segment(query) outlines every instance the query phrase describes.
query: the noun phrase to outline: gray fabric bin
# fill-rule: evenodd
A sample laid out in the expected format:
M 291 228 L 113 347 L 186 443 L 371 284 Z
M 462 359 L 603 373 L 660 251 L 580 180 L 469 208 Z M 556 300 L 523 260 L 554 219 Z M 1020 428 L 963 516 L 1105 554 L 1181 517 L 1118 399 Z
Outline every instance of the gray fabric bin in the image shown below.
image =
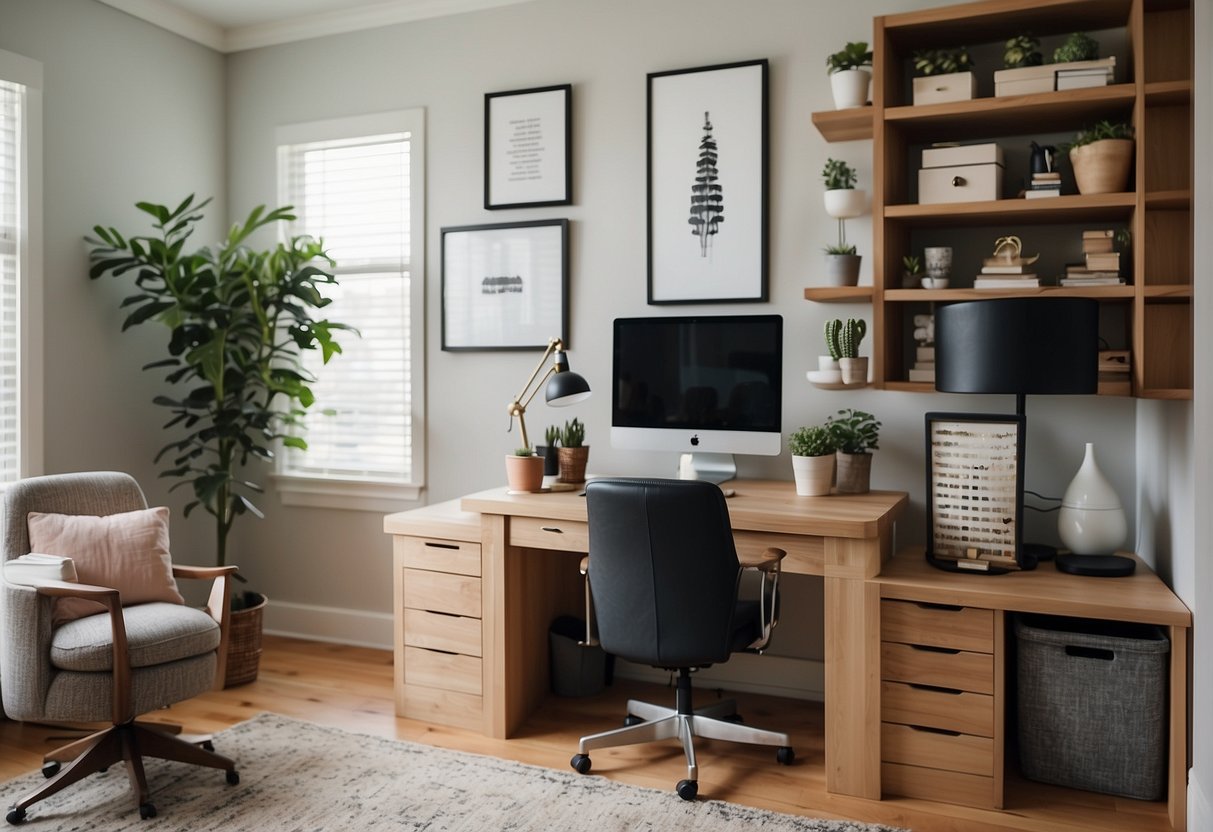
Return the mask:
M 1018 663 L 1018 733 L 1021 768 L 1024 776 L 1038 781 L 1139 799 L 1154 800 L 1164 796 L 1166 783 L 1167 721 L 1167 669 L 1169 642 L 1161 628 L 1151 625 L 1027 615 L 1015 616 Z
M 608 681 L 607 656 L 600 646 L 579 643 L 586 635 L 586 625 L 583 620 L 569 616 L 561 616 L 553 621 L 549 631 L 551 684 L 553 693 L 560 696 L 573 697 L 592 696 L 603 691 Z

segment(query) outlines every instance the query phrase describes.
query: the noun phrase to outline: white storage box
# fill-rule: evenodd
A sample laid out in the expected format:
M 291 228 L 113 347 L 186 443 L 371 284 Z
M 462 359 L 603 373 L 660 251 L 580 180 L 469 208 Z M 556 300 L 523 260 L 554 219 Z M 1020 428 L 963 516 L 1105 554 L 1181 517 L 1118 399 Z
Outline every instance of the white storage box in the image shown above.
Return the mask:
M 1098 86 L 1112 83 L 1115 64 L 1115 56 L 1102 59 L 999 70 L 994 71 L 995 97 L 1001 97 L 1048 92 L 1061 88 L 1066 88 L 1066 83 L 1058 87 L 1058 72 L 1067 73 L 1071 78 L 1081 72 L 1084 79 L 1083 86 Z M 1097 76 L 1086 76 L 1087 72 L 1095 72 Z M 1096 83 L 1099 77 L 1103 79 L 1103 83 Z M 1076 85 L 1072 82 L 1067 82 L 1071 88 Z
M 922 166 L 918 176 L 918 204 L 935 204 L 952 202 L 991 201 L 1001 198 L 1004 165 L 1002 148 L 994 142 L 985 144 L 931 147 L 923 150 Z
M 976 96 L 976 78 L 974 72 L 959 72 L 940 75 L 913 78 L 913 102 L 915 106 L 940 103 L 970 100 Z

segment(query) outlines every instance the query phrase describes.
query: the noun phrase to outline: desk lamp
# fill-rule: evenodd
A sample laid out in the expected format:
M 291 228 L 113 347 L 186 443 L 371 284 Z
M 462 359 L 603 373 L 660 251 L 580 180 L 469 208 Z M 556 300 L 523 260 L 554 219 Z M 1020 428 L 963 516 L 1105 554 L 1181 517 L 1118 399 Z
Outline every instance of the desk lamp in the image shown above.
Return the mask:
M 563 407 L 582 401 L 590 396 L 591 391 L 587 381 L 580 375 L 571 371 L 563 342 L 559 337 L 551 339 L 543 355 L 522 389 L 513 399 L 507 409 L 511 419 L 511 429 L 516 416 L 521 430 L 522 447 L 531 448 L 523 416 L 526 408 L 546 381 L 545 400 L 549 405 Z M 550 356 L 553 360 L 550 368 L 540 377 Z
M 1025 414 L 1025 395 L 1096 394 L 1098 387 L 1098 302 L 1087 298 L 1031 298 L 1004 298 L 954 303 L 938 307 L 935 316 L 936 359 L 936 390 L 941 392 L 1015 394 L 1017 417 Z M 1025 543 L 1019 560 L 1022 568 L 1032 569 L 1038 560 L 1053 557 L 1054 549 L 1041 544 Z M 1090 556 L 1062 556 L 1056 565 L 1063 571 L 1076 571 L 1067 567 L 1075 559 L 1081 560 L 1084 569 L 1099 568 L 1095 561 L 1130 560 L 1111 556 L 1107 559 Z M 1123 564 L 1108 562 L 1106 574 L 1114 574 Z

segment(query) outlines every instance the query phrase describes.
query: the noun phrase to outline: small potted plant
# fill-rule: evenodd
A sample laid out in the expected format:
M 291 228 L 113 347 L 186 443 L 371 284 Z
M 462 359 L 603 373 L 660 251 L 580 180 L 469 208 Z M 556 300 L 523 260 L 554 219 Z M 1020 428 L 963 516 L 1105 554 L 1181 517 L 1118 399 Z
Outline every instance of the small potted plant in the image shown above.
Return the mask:
M 903 288 L 918 288 L 926 274 L 920 257 L 916 255 L 908 255 L 902 258 L 903 267 L 902 280 L 901 284 Z
M 871 78 L 871 67 L 873 54 L 868 48 L 867 42 L 848 42 L 844 49 L 827 57 L 827 66 L 831 81 L 831 87 L 836 109 L 845 109 L 864 106 L 867 102 Z
M 1003 57 L 1004 68 L 1019 68 L 1043 65 L 1043 57 L 1039 50 L 1040 40 L 1028 32 L 1024 32 L 1005 41 Z
M 859 345 L 866 333 L 866 322 L 862 319 L 848 319 L 845 323 L 839 319 L 833 319 L 825 324 L 825 336 L 829 352 L 838 362 L 842 383 L 850 385 L 867 384 L 868 358 L 858 356 Z
M 825 426 L 800 427 L 789 436 L 788 445 L 791 456 L 797 496 L 820 496 L 829 494 L 833 482 L 835 463 L 836 441 Z
M 555 425 L 550 425 L 544 430 L 545 444 L 536 447 L 536 454 L 544 458 L 544 476 L 556 476 L 558 472 L 558 451 L 557 444 L 561 429 Z
M 1069 35 L 1062 45 L 1055 50 L 1053 56 L 1053 63 L 1065 63 L 1095 60 L 1099 59 L 1099 43 L 1093 38 L 1083 32 L 1076 32 Z
M 839 494 L 862 494 L 870 491 L 871 452 L 878 449 L 878 435 L 881 424 L 872 414 L 852 409 L 844 409 L 827 419 L 826 426 L 835 442 L 837 466 L 836 488 Z
M 844 161 L 829 158 L 822 171 L 822 176 L 825 187 L 824 202 L 827 214 L 831 217 L 841 219 L 857 217 L 864 213 L 865 203 L 865 191 L 856 189 L 857 179 L 856 171 Z
M 1078 189 L 1081 194 L 1115 193 L 1124 191 L 1128 186 L 1134 151 L 1134 129 L 1129 123 L 1105 121 L 1079 132 L 1074 141 L 1066 146 Z
M 506 468 L 508 488 L 510 492 L 524 493 L 541 491 L 543 485 L 544 467 L 543 458 L 535 455 L 531 448 L 520 447 L 511 454 L 506 455 Z
M 965 46 L 952 49 L 929 49 L 914 51 L 913 56 L 913 68 L 916 76 L 913 80 L 913 104 L 920 105 L 967 100 L 974 98 L 976 93 L 976 79 L 974 73 L 970 71 L 974 64 Z
M 588 459 L 589 447 L 584 444 L 585 428 L 578 418 L 566 422 L 560 433 L 558 453 L 559 466 L 558 481 L 564 483 L 580 483 L 585 481 L 585 471 Z

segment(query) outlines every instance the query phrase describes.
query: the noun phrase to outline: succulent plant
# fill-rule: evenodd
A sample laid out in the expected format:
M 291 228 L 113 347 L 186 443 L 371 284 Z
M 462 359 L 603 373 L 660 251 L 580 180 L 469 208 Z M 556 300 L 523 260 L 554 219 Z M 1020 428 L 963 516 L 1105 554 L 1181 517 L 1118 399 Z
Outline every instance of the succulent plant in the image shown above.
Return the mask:
M 834 453 L 836 449 L 836 444 L 834 438 L 826 427 L 822 426 L 800 427 L 789 436 L 788 445 L 790 453 L 795 456 L 825 456 Z
M 921 258 L 915 255 L 908 255 L 902 258 L 903 267 L 907 275 L 914 276 L 922 275 L 924 271 Z
M 844 323 L 837 318 L 826 322 L 824 330 L 827 347 L 832 358 L 858 358 L 858 347 L 866 333 L 866 322 L 862 319 L 849 319 Z
M 534 455 L 534 451 L 530 448 L 526 447 L 519 447 L 514 451 L 513 455 L 519 457 L 530 457 Z
M 568 448 L 578 448 L 583 446 L 585 435 L 585 428 L 578 418 L 566 422 L 560 433 L 559 441 L 561 446 Z
M 546 427 L 544 435 L 546 447 L 554 447 L 557 443 L 560 437 L 560 427 L 556 425 L 550 425 Z

